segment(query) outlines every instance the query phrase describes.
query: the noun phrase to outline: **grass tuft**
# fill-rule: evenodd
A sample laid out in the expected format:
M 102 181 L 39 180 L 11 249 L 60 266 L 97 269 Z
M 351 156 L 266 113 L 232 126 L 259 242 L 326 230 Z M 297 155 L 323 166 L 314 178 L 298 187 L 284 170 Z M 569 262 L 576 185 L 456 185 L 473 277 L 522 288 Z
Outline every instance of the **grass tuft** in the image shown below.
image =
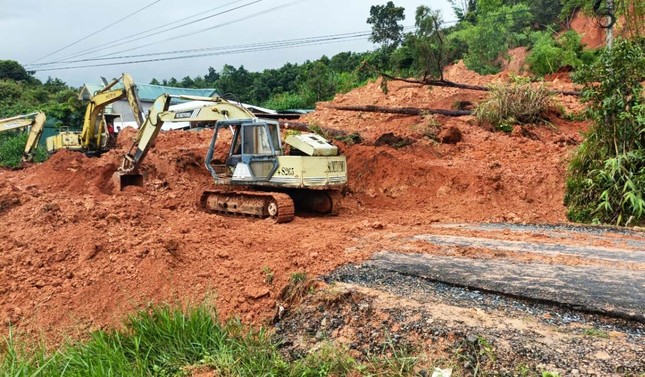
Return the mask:
M 492 86 L 488 98 L 481 102 L 477 107 L 474 114 L 480 124 L 490 124 L 496 129 L 506 132 L 510 132 L 516 124 L 548 124 L 551 116 L 560 113 L 560 109 L 555 105 L 551 92 L 543 85 L 537 85 L 524 81 L 518 81 L 510 84 L 497 84 Z

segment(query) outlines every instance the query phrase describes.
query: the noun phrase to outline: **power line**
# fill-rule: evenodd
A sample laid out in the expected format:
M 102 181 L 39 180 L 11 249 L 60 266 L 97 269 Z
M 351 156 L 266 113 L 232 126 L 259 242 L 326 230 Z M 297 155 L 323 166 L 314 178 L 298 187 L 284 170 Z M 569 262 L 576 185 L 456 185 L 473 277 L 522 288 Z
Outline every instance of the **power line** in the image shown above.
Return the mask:
M 105 57 L 81 59 L 77 60 L 67 61 L 63 63 L 76 63 L 111 60 L 135 58 L 162 55 L 169 55 L 183 53 L 189 53 L 218 50 L 222 51 L 234 49 L 256 47 L 262 47 L 290 43 L 304 43 L 319 40 L 324 40 L 329 38 L 338 39 L 360 37 L 365 37 L 370 35 L 371 31 L 362 31 L 358 32 L 354 32 L 337 34 L 312 37 L 308 37 L 286 40 L 266 42 L 262 42 L 240 45 L 233 45 L 201 48 L 169 51 L 153 53 L 127 55 L 111 57 Z M 403 30 L 408 30 L 414 27 L 407 27 Z M 44 65 L 49 63 L 43 63 Z
M 68 48 L 97 34 L 131 17 L 152 6 L 161 1 L 162 0 L 156 0 L 151 3 L 128 15 L 90 34 L 78 40 L 56 50 L 50 53 L 35 60 L 34 63 L 40 60 L 53 55 Z
M 106 55 L 95 58 L 84 59 L 75 61 L 67 61 L 61 63 L 74 63 L 135 58 L 163 55 L 169 55 L 208 51 L 217 51 L 208 53 L 167 57 L 106 63 L 84 65 L 69 67 L 60 67 L 41 69 L 35 69 L 38 71 L 44 71 L 67 70 L 83 68 L 136 64 L 151 62 L 197 58 L 202 57 L 226 55 L 298 47 L 308 45 L 319 45 L 331 43 L 336 43 L 355 39 L 364 38 L 372 33 L 368 31 L 357 32 L 323 36 L 250 44 L 233 46 L 225 46 L 183 50 L 179 50 L 156 53 L 129 55 L 114 57 Z M 298 1 L 293 2 L 272 8 L 263 12 L 254 14 L 244 18 L 235 20 L 222 24 L 203 29 L 196 32 L 201 32 L 244 20 L 297 3 Z M 513 14 L 529 12 L 526 10 L 508 12 L 491 15 L 497 17 Z M 457 23 L 461 20 L 452 20 L 441 23 L 444 25 Z M 412 26 L 406 26 L 403 30 L 410 30 L 417 27 Z M 194 33 L 183 35 L 172 38 L 173 39 L 178 39 Z M 492 22 L 503 22 L 499 19 Z M 42 63 L 45 64 L 55 64 L 53 63 Z
M 102 46 L 89 48 L 63 58 L 56 61 L 37 64 L 32 65 L 48 65 L 67 62 L 66 60 L 87 55 L 146 38 L 189 25 L 220 15 L 257 3 L 265 0 L 257 0 L 247 4 L 196 20 L 163 30 L 137 38 L 139 36 L 157 30 L 165 28 L 171 25 L 197 17 L 226 7 L 240 2 L 245 0 L 237 0 L 227 4 L 210 9 L 205 12 L 200 12 L 183 18 L 165 25 L 163 25 L 152 28 L 124 37 L 117 39 Z
M 195 32 L 188 33 L 177 36 L 131 48 L 98 56 L 98 58 L 102 58 L 143 48 L 173 40 L 195 35 L 196 34 L 211 30 L 243 21 L 288 7 L 307 0 L 296 0 L 291 2 L 273 7 L 265 10 L 248 15 L 244 17 L 229 21 L 219 24 L 195 31 Z M 222 12 L 217 15 L 229 12 L 265 0 L 256 0 L 250 3 Z M 162 32 L 135 39 L 137 40 L 146 38 L 160 34 Z M 176 29 L 182 26 L 182 25 L 171 28 L 172 30 Z M 67 63 L 67 61 L 58 61 L 57 63 Z M 134 40 L 123 43 L 128 43 L 136 40 Z M 115 48 L 116 46 L 110 46 Z
M 289 6 L 293 5 L 299 1 L 293 1 L 293 2 L 275 7 L 243 18 L 212 26 L 208 28 L 199 30 L 193 33 L 185 34 L 161 41 L 159 41 L 128 49 L 103 55 L 93 58 L 74 60 L 66 60 L 67 58 L 58 61 L 35 64 L 31 65 L 29 69 L 37 69 L 38 66 L 42 67 L 48 65 L 52 65 L 60 63 L 67 63 L 65 64 L 84 62 L 138 57 L 145 56 L 150 56 L 168 54 L 173 52 L 131 55 L 116 57 L 111 56 L 120 53 L 124 53 L 153 45 L 167 41 L 181 38 L 235 23 Z M 93 50 L 85 54 L 78 54 L 68 58 L 78 57 L 102 50 L 138 40 L 150 37 L 164 32 L 169 31 L 225 13 L 248 6 L 263 0 L 257 0 L 250 3 L 209 16 L 205 17 L 193 22 L 180 25 L 149 35 L 115 45 L 101 47 Z M 497 17 L 514 14 L 523 13 L 531 13 L 527 10 L 520 10 L 516 11 L 486 15 L 482 18 L 487 18 L 493 16 Z M 210 50 L 218 48 L 205 48 L 207 49 L 183 50 L 175 51 L 175 53 Z M 123 38 L 121 40 L 126 39 L 160 28 L 158 27 Z M 460 22 L 460 20 L 452 20 L 448 21 L 444 21 L 442 25 L 454 24 Z M 204 13 L 199 13 L 171 23 L 171 25 Z M 224 6 L 228 6 L 243 0 L 237 0 Z M 206 13 L 223 8 L 219 7 L 207 11 Z M 495 20 L 495 22 L 501 22 L 501 20 Z
M 241 18 L 240 18 L 202 29 L 198 30 L 194 32 L 184 34 L 163 40 L 149 43 L 144 45 L 120 51 L 111 53 L 104 55 L 98 57 L 100 58 L 110 56 L 116 54 L 127 52 L 131 51 L 174 40 L 191 36 L 225 26 L 227 26 L 238 22 L 245 21 L 249 19 L 267 14 L 296 4 L 302 2 L 309 0 L 296 0 L 288 3 L 284 4 L 254 13 Z
M 272 50 L 305 46 L 344 42 L 352 40 L 364 39 L 368 34 L 359 34 L 342 38 L 336 37 L 331 37 L 323 39 L 297 42 L 284 41 L 273 44 L 269 44 L 262 46 L 253 46 L 241 47 L 222 51 L 199 54 L 178 56 L 128 61 L 96 64 L 83 65 L 71 67 L 62 67 L 39 69 L 40 72 L 46 71 L 67 70 L 82 68 L 110 66 L 164 61 L 186 59 L 213 56 L 227 55 L 252 52 Z

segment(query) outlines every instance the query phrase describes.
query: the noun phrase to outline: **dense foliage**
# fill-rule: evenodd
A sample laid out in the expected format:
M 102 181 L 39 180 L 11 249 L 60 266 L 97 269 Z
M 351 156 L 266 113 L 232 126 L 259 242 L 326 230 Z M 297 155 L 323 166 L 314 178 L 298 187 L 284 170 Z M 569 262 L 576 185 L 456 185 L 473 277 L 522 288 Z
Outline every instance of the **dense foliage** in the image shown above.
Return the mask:
M 0 133 L 0 167 L 16 168 L 20 167 L 22 163 L 22 156 L 27 142 L 28 134 L 27 132 L 6 132 Z M 33 162 L 42 162 L 46 160 L 48 156 L 44 148 L 36 148 L 33 153 Z
M 375 76 L 371 73 L 359 69 L 363 61 L 376 59 L 382 52 L 367 52 L 363 53 L 343 52 L 329 58 L 325 56 L 315 61 L 308 61 L 302 64 L 294 64 L 288 63 L 277 69 L 268 69 L 261 72 L 251 72 L 243 66 L 236 68 L 230 65 L 226 65 L 219 72 L 210 66 L 206 75 L 193 77 L 185 77 L 180 81 L 174 78 L 161 80 L 153 79 L 152 84 L 192 88 L 215 88 L 222 96 L 243 102 L 256 104 L 279 110 L 305 108 L 312 108 L 317 101 L 328 100 L 338 93 L 343 93 L 363 84 L 370 78 Z
M 642 43 L 623 41 L 616 43 L 613 49 L 604 51 L 595 63 L 580 70 L 575 77 L 584 84 L 583 99 L 588 104 L 587 113 L 594 123 L 571 163 L 567 184 L 566 203 L 569 208 L 569 218 L 574 221 L 604 223 L 612 223 L 622 225 L 643 223 L 645 206 L 645 107 L 642 82 L 645 78 L 645 51 Z
M 0 118 L 4 118 L 41 111 L 45 113 L 50 124 L 60 126 L 77 127 L 82 123 L 83 107 L 77 96 L 77 91 L 69 87 L 62 81 L 58 79 L 50 78 L 44 83 L 35 78 L 32 72 L 26 71 L 18 62 L 10 60 L 0 60 Z M 0 136 L 0 166 L 16 168 L 20 166 L 22 156 L 27 140 L 27 133 L 24 129 L 22 132 L 3 132 Z M 44 161 L 47 156 L 43 149 L 37 148 L 34 152 L 34 162 Z
M 19 63 L 9 60 L 0 60 L 0 118 L 4 118 L 37 111 L 44 111 L 49 119 L 55 119 L 58 125 L 72 126 L 81 124 L 83 106 L 77 97 L 78 93 L 76 89 L 69 87 L 61 80 L 54 78 L 49 78 L 44 84 L 35 78 L 31 72 L 27 72 Z

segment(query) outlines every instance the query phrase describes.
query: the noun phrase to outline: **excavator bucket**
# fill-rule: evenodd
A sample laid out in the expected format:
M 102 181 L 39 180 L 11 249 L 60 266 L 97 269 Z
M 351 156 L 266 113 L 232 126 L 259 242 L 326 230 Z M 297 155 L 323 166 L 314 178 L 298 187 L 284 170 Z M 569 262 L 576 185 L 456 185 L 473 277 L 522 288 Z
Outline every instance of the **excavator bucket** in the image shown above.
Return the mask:
M 112 180 L 115 186 L 118 191 L 123 191 L 126 187 L 131 186 L 137 186 L 142 187 L 144 184 L 143 175 L 138 173 L 123 173 L 118 171 L 113 174 Z

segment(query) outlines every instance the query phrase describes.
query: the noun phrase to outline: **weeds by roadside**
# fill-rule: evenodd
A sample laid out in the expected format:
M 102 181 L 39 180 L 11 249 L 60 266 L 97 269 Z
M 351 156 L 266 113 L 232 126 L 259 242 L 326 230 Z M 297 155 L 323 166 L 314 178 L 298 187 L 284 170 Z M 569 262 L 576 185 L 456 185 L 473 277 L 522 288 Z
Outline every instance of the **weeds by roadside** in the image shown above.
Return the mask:
M 289 361 L 282 356 L 279 350 L 280 345 L 264 327 L 258 330 L 247 327 L 235 319 L 221 324 L 214 309 L 204 305 L 185 310 L 166 306 L 158 306 L 146 311 L 142 311 L 128 318 L 120 330 L 93 332 L 87 341 L 67 344 L 54 352 L 48 352 L 41 346 L 22 343 L 10 334 L 0 352 L 0 369 L 5 376 L 177 376 L 188 375 L 194 370 L 205 370 L 221 376 L 355 376 L 368 375 L 411 376 L 416 359 L 397 350 L 390 350 L 382 355 L 376 355 L 365 362 L 359 362 L 350 356 L 347 350 L 330 345 L 311 352 L 296 361 Z

